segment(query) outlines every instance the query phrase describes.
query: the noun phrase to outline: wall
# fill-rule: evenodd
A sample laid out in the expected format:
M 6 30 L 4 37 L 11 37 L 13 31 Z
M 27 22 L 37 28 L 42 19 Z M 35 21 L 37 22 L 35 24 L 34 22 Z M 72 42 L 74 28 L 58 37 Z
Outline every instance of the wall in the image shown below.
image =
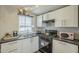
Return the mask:
M 2 38 L 3 37 L 5 33 L 11 33 L 11 35 L 13 31 L 18 31 L 19 29 L 19 19 L 17 14 L 17 10 L 16 7 L 18 6 L 7 5 L 9 6 L 5 5 L 7 6 L 4 5 L 2 6 L 0 6 L 0 38 Z M 34 26 L 35 26 L 33 29 L 35 32 L 36 28 L 36 16 L 34 15 L 33 14 L 34 18 L 33 16 L 33 21 L 32 21 Z
M 0 6 L 0 38 L 2 38 L 4 34 L 8 32 L 11 33 L 13 32 L 11 31 L 17 30 L 18 31 L 19 27 L 18 29 L 19 25 L 17 24 L 19 24 L 18 20 L 18 16 L 16 12 L 16 9 L 12 6 Z

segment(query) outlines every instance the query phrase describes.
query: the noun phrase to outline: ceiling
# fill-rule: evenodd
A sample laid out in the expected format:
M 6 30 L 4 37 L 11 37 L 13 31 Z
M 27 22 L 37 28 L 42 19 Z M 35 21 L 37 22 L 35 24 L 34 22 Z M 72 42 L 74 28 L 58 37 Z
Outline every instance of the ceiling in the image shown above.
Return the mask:
M 33 8 L 32 11 L 34 14 L 38 15 L 51 11 L 64 7 L 66 5 L 41 5 L 37 7 L 31 7 Z
M 55 10 L 63 7 L 67 5 L 17 5 L 20 7 L 26 8 L 30 8 L 33 14 L 38 15 L 43 14 L 47 12 Z
M 51 11 L 61 8 L 67 5 L 8 5 L 7 7 L 20 8 L 26 8 L 24 9 L 29 8 L 30 8 L 33 14 L 38 15 Z

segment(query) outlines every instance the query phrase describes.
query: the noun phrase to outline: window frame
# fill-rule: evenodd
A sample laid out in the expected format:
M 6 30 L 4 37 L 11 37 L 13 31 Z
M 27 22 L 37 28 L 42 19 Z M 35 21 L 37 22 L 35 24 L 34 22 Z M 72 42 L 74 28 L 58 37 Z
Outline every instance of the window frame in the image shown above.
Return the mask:
M 26 20 L 27 22 L 26 17 L 32 17 L 33 20 L 33 16 L 23 15 L 19 15 L 19 17 L 24 16 L 25 18 L 25 26 L 21 26 L 20 23 L 20 18 L 19 21 L 19 32 L 22 33 L 30 33 L 30 31 L 29 32 L 25 29 L 28 28 L 33 28 L 33 25 L 32 24 L 33 24 L 31 19 L 31 25 L 31 26 L 26 25 Z M 23 27 L 25 27 L 24 31 L 20 31 L 20 29 Z M 32 29 L 30 30 L 32 31 L 34 30 Z

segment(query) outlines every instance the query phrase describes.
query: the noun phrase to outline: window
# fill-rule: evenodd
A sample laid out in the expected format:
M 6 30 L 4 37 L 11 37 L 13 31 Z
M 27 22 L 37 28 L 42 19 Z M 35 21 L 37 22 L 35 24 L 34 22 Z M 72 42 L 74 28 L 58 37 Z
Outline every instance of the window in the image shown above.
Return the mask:
M 24 33 L 29 34 L 27 33 L 32 33 L 32 18 L 34 17 L 29 16 L 19 15 L 19 31 L 20 33 Z

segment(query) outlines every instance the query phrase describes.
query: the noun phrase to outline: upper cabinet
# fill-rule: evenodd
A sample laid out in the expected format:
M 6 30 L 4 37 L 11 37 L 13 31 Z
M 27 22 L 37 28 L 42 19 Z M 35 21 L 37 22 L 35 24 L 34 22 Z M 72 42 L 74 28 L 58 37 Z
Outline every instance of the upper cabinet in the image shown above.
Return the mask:
M 56 12 L 54 11 L 55 12 L 50 12 L 49 15 L 49 20 L 53 20 L 54 19 L 55 21 L 56 16 Z
M 42 27 L 42 23 L 43 17 L 44 16 L 40 15 L 38 16 L 37 17 L 37 27 Z
M 49 20 L 49 13 L 47 13 L 43 15 L 43 21 Z
M 44 14 L 43 15 L 43 21 L 55 20 L 54 24 L 55 22 L 55 27 L 78 27 L 78 6 L 77 5 L 73 5 L 71 6 L 67 6 L 63 8 L 57 10 Z
M 55 23 L 55 27 L 78 27 L 78 6 L 69 6 L 65 7 L 61 9 L 55 11 L 56 13 L 56 15 L 55 18 L 56 16 L 55 20 L 56 18 Z
M 50 12 L 43 15 L 43 21 L 46 21 L 55 19 L 55 17 L 56 13 L 54 12 Z

